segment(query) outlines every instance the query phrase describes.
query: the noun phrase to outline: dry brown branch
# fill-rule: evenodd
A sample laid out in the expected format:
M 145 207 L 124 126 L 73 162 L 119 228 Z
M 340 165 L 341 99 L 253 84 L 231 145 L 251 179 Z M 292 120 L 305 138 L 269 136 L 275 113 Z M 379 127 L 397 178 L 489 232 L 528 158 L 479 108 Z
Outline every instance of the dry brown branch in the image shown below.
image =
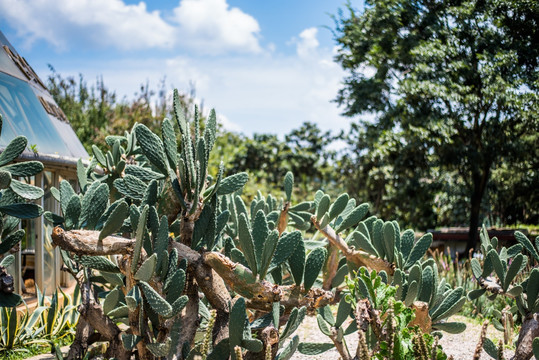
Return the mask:
M 288 202 L 285 202 L 284 206 L 280 214 L 278 222 L 277 227 L 279 234 L 279 236 L 284 232 L 288 224 L 288 210 L 290 206 L 290 202 L 286 201 Z
M 276 285 L 264 280 L 257 279 L 248 268 L 238 263 L 234 263 L 222 254 L 214 252 L 208 252 L 203 254 L 203 262 L 211 267 L 224 281 L 232 290 L 248 299 L 247 305 L 249 308 L 267 311 L 271 311 L 273 302 L 280 301 L 283 306 L 288 310 L 294 307 L 298 307 L 305 306 L 309 309 L 315 309 L 330 304 L 334 300 L 334 296 L 331 292 L 325 291 L 319 288 L 313 288 L 306 292 L 303 287 L 299 287 L 295 285 L 283 286 Z
M 338 250 L 335 246 L 330 244 L 328 248 L 328 259 L 325 264 L 323 276 L 323 283 L 322 288 L 325 290 L 331 290 L 332 286 L 333 279 L 334 279 L 337 272 L 340 259 Z
M 393 275 L 395 268 L 394 264 L 392 264 L 382 259 L 363 251 L 350 248 L 344 240 L 328 225 L 322 228 L 315 215 L 312 215 L 311 220 L 317 230 L 322 234 L 343 253 L 347 260 L 359 266 L 364 266 L 372 270 L 376 270 L 377 272 L 384 271 L 389 275 Z
M 90 256 L 105 255 L 130 254 L 133 252 L 134 240 L 118 236 L 108 236 L 101 240 L 98 239 L 99 235 L 99 231 L 81 230 L 74 230 L 66 231 L 58 226 L 53 229 L 52 236 L 53 244 L 67 251 L 80 255 L 92 255 Z
M 431 331 L 432 322 L 428 312 L 429 311 L 428 304 L 424 302 L 419 301 L 415 301 L 412 305 L 412 309 L 415 310 L 415 318 L 408 325 L 412 327 L 415 326 L 419 326 L 423 333 L 430 333 Z
M 515 298 L 515 296 L 508 293 L 513 287 L 514 286 L 509 286 L 507 290 L 507 291 L 504 292 L 502 285 L 499 284 L 496 278 L 490 277 L 485 277 L 487 278 L 482 278 L 478 279 L 479 285 L 483 288 L 487 290 L 489 292 L 506 296 L 510 298 Z

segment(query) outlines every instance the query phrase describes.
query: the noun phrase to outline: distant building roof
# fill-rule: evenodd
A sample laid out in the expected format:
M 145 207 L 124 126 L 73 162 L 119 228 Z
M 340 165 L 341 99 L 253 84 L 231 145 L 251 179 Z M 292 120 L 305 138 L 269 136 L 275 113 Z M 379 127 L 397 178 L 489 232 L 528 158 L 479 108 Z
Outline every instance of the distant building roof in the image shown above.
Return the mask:
M 19 55 L 0 30 L 0 113 L 3 119 L 3 123 L 0 139 L 0 149 L 5 148 L 12 139 L 19 135 L 25 135 L 28 139 L 28 145 L 26 152 L 32 155 L 35 151 L 43 155 L 52 155 L 48 158 L 71 159 L 88 158 L 88 154 L 73 130 L 62 110 L 58 107 L 45 85 L 40 79 L 24 58 Z

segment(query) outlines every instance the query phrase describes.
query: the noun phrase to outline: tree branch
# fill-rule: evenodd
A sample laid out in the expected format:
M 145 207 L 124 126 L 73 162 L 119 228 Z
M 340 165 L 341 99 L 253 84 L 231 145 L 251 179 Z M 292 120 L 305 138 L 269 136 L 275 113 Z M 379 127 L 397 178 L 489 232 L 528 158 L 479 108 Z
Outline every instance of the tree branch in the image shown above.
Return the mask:
M 312 215 L 311 220 L 317 230 L 321 233 L 334 245 L 343 253 L 347 260 L 359 266 L 364 266 L 370 269 L 373 269 L 379 272 L 383 270 L 389 275 L 393 275 L 395 268 L 394 264 L 392 264 L 382 259 L 363 251 L 350 248 L 344 240 L 328 225 L 322 228 L 315 215 Z
M 315 309 L 329 304 L 334 300 L 334 296 L 331 292 L 323 290 L 319 288 L 313 288 L 306 292 L 303 287 L 297 287 L 296 285 L 284 286 L 276 285 L 264 280 L 257 279 L 248 268 L 238 263 L 234 263 L 222 254 L 214 252 L 208 252 L 203 254 L 203 261 L 215 270 L 228 286 L 234 291 L 248 299 L 247 306 L 253 309 L 257 309 L 265 311 L 271 311 L 273 302 L 279 301 L 287 310 L 293 307 L 305 306 L 310 309 Z
M 134 247 L 134 240 L 118 236 L 108 236 L 99 241 L 99 231 L 83 230 L 74 230 L 66 231 L 57 225 L 53 230 L 52 235 L 53 244 L 60 247 L 65 250 L 80 255 L 88 255 L 92 256 L 103 255 L 131 254 Z

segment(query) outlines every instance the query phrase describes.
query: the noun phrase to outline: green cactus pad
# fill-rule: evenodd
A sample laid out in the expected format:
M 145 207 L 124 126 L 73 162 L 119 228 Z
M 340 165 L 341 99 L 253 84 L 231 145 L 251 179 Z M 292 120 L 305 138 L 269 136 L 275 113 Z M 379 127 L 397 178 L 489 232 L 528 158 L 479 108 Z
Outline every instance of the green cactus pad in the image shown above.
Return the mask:
M 424 235 L 415 243 L 405 264 L 405 270 L 411 266 L 421 259 L 425 254 L 429 248 L 432 243 L 432 235 L 433 234 L 429 233 Z
M 390 263 L 394 262 L 395 244 L 395 237 L 396 231 L 394 225 L 390 222 L 385 222 L 382 229 L 383 237 L 384 241 L 383 241 L 386 258 Z
M 311 252 L 308 256 L 305 264 L 304 281 L 304 286 L 306 292 L 312 287 L 322 268 L 326 260 L 327 254 L 327 249 L 319 247 L 311 251 Z
M 472 301 L 478 298 L 483 295 L 486 291 L 486 289 L 477 289 L 470 291 L 467 296 L 467 298 L 471 301 Z
M 527 282 L 526 290 L 527 300 L 528 309 L 532 310 L 536 301 L 538 297 L 539 291 L 539 269 L 534 267 L 530 273 Z
M 136 272 L 138 265 L 142 248 L 146 225 L 149 209 L 148 204 L 144 208 L 142 213 L 140 217 L 136 232 L 136 240 L 134 248 L 133 255 L 131 261 L 131 271 L 133 274 Z
M 36 200 L 42 197 L 45 194 L 41 188 L 28 184 L 22 182 L 14 179 L 12 179 L 8 187 L 14 192 L 21 197 L 25 199 L 32 200 Z
M 110 311 L 107 315 L 112 318 L 124 318 L 128 316 L 129 312 L 127 305 L 123 305 L 123 306 L 116 307 Z
M 316 211 L 316 217 L 321 223 L 322 218 L 326 213 L 329 209 L 330 203 L 330 196 L 326 194 L 319 200 Z
M 291 358 L 297 349 L 299 344 L 299 338 L 296 334 L 291 340 L 283 350 L 277 355 L 276 360 L 287 360 L 291 359 Z
M 495 359 L 498 359 L 498 351 L 497 347 L 494 343 L 493 341 L 488 338 L 485 338 L 483 342 L 483 348 L 488 355 Z
M 270 263 L 268 270 L 269 273 L 286 261 L 294 252 L 300 241 L 303 241 L 301 231 L 293 231 L 295 232 L 283 234 L 279 239 L 277 243 L 276 248 Z
M 506 291 L 513 280 L 519 272 L 523 263 L 524 259 L 524 257 L 522 254 L 518 254 L 518 255 L 514 257 L 512 262 L 507 271 L 504 283 L 503 284 L 503 290 Z
M 120 297 L 120 292 L 118 288 L 113 288 L 107 295 L 103 304 L 103 312 L 107 315 L 113 310 L 115 309 L 119 301 Z
M 352 308 L 350 303 L 345 300 L 345 297 L 342 297 L 340 301 L 338 306 L 336 320 L 334 326 L 337 328 L 339 328 L 349 316 Z
M 175 302 L 181 295 L 184 289 L 186 276 L 184 269 L 177 269 L 171 277 L 169 281 L 166 281 L 165 286 L 166 296 L 166 300 L 170 303 Z
M 0 170 L 0 189 L 5 189 L 9 187 L 12 179 L 10 172 L 2 170 Z
M 300 286 L 303 280 L 304 272 L 305 268 L 306 254 L 305 245 L 303 241 L 299 241 L 297 246 L 295 250 L 288 260 L 288 262 L 294 281 L 297 286 Z
M 457 334 L 462 332 L 466 330 L 466 325 L 465 323 L 457 322 L 440 322 L 442 323 L 437 323 L 432 325 L 433 329 L 439 330 L 452 334 Z
M 168 336 L 166 340 L 164 343 L 156 343 L 146 344 L 147 349 L 155 356 L 158 357 L 163 357 L 168 355 L 170 348 L 171 344 L 171 340 Z
M 327 351 L 335 347 L 333 343 L 299 343 L 298 348 L 298 350 L 301 354 L 313 356 L 311 355 L 318 355 Z
M 230 345 L 229 338 L 224 338 L 226 339 L 221 340 L 217 345 L 213 347 L 212 351 L 205 360 L 217 360 L 228 359 L 230 355 Z
M 515 231 L 514 235 L 516 239 L 539 263 L 539 255 L 529 239 L 521 232 L 519 231 Z
M 140 281 L 139 284 L 145 296 L 148 303 L 151 307 L 153 311 L 160 315 L 165 317 L 169 317 L 172 313 L 172 306 L 163 298 L 147 283 L 143 281 Z
M 290 201 L 292 193 L 294 182 L 294 177 L 292 173 L 291 171 L 287 172 L 284 178 L 284 183 L 283 181 L 286 199 L 288 201 Z
M 134 277 L 135 280 L 142 280 L 147 282 L 151 279 L 155 272 L 157 260 L 157 254 L 154 253 L 144 261 L 135 274 Z
M 0 244 L 0 254 L 4 254 L 17 244 L 22 240 L 25 234 L 24 230 L 20 229 L 13 233 L 3 240 Z
M 103 256 L 88 256 L 84 255 L 79 258 L 78 261 L 81 264 L 90 268 L 110 273 L 120 273 L 120 270 L 116 264 L 115 264 L 107 258 Z
M 471 266 L 473 275 L 478 279 L 482 276 L 482 271 L 481 266 L 478 259 L 477 258 L 473 258 L 471 261 Z
M 433 270 L 430 266 L 426 266 L 423 270 L 421 277 L 421 284 L 417 300 L 429 303 L 435 289 Z
M 463 298 L 464 290 L 462 287 L 458 287 L 450 292 L 444 299 L 440 305 L 428 312 L 431 316 L 433 322 L 446 318 L 459 311 L 462 306 L 466 300 L 464 296 Z
M 13 176 L 23 177 L 28 176 L 32 176 L 37 174 L 43 171 L 44 167 L 42 163 L 38 161 L 26 161 L 24 162 L 16 163 L 8 165 L 2 168 L 2 172 L 9 172 Z
M 246 215 L 243 212 L 239 217 L 239 223 L 238 234 L 239 244 L 243 253 L 254 276 L 256 276 L 257 272 L 257 263 L 255 255 L 254 248 L 253 240 Z
M 94 229 L 98 221 L 101 216 L 106 210 L 109 198 L 109 190 L 108 185 L 103 183 L 98 186 L 93 192 L 88 191 L 85 195 L 82 202 L 81 216 L 79 220 L 80 224 L 85 226 L 88 229 Z
M 329 215 L 330 221 L 331 221 L 341 214 L 343 212 L 347 205 L 349 200 L 349 196 L 347 193 L 343 193 L 334 201 L 329 210 Z
M 534 357 L 537 359 L 539 359 L 539 338 L 535 338 L 533 341 L 532 345 Z
M 227 177 L 221 180 L 220 184 L 217 190 L 217 195 L 224 195 L 233 193 L 242 188 L 248 180 L 248 174 L 244 172 L 238 173 Z
M 155 180 L 159 180 L 165 178 L 165 175 L 137 165 L 126 165 L 125 170 L 124 170 L 126 175 L 130 175 L 135 177 L 145 182 L 148 181 Z
M 343 218 L 342 222 L 336 227 L 335 232 L 341 232 L 349 228 L 356 225 L 360 221 L 362 220 L 367 213 L 369 209 L 369 205 L 367 203 L 363 203 L 352 210 L 347 216 Z
M 77 226 L 79 219 L 81 211 L 81 204 L 80 199 L 77 195 L 73 195 L 69 201 L 65 210 L 64 216 L 65 222 L 65 228 L 70 229 Z
M 285 327 L 283 331 L 280 335 L 280 343 L 281 343 L 294 333 L 302 323 L 306 315 L 307 310 L 305 306 L 298 308 L 294 308 L 291 312 L 289 318 Z
M 263 254 L 264 244 L 269 233 L 269 230 L 265 215 L 263 210 L 259 210 L 256 214 L 254 220 L 252 230 L 252 235 L 254 246 L 254 250 L 257 262 L 260 271 L 262 259 Z
M 165 153 L 164 146 L 160 138 L 152 132 L 143 124 L 140 124 L 135 127 L 135 132 L 137 137 L 137 141 L 141 148 L 143 153 L 154 166 L 162 173 L 166 175 L 168 172 L 167 162 Z
M 174 317 L 180 314 L 181 312 L 187 304 L 189 300 L 188 296 L 187 295 L 183 295 L 176 299 L 172 304 L 172 309 L 173 309 L 171 314 L 170 317 Z
M 331 331 L 329 325 L 323 317 L 322 315 L 318 314 L 317 315 L 317 323 L 319 328 L 322 333 L 328 336 L 331 336 Z
M 277 230 L 273 230 L 268 236 L 264 244 L 264 247 L 261 259 L 260 270 L 259 275 L 261 279 L 264 279 L 266 275 L 274 255 L 279 239 L 279 234 Z
M 412 281 L 409 286 L 407 290 L 404 302 L 408 307 L 412 305 L 415 300 L 419 290 L 419 285 L 417 281 Z
M 236 300 L 233 306 L 230 313 L 229 330 L 230 351 L 233 352 L 235 346 L 241 345 L 246 319 L 246 312 L 245 299 L 241 297 Z
M 313 202 L 305 201 L 307 202 L 303 202 L 289 208 L 290 213 L 291 212 L 304 211 L 308 211 L 312 209 L 313 207 Z
M 142 338 L 139 336 L 134 335 L 130 334 L 122 334 L 122 341 L 123 347 L 127 350 L 132 350 Z
M 129 205 L 125 201 L 121 201 L 114 209 L 107 219 L 99 235 L 99 240 L 101 240 L 107 236 L 112 234 L 116 232 L 120 229 L 123 224 L 124 220 L 129 216 Z
M 26 137 L 22 136 L 18 136 L 12 140 L 3 151 L 0 155 L 0 166 L 3 166 L 9 163 L 18 158 L 21 153 L 25 150 L 27 143 Z

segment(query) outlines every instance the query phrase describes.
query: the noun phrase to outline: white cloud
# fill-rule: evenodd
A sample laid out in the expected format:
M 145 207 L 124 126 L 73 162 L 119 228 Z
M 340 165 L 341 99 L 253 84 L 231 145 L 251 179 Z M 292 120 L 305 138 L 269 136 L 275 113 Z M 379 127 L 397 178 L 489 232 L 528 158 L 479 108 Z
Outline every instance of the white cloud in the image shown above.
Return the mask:
M 30 47 L 36 40 L 45 40 L 60 50 L 85 47 L 96 48 L 112 48 L 122 50 L 168 49 L 185 47 L 200 53 L 217 54 L 227 52 L 257 53 L 261 51 L 258 39 L 260 28 L 256 19 L 237 8 L 230 7 L 225 0 L 181 0 L 170 18 L 165 19 L 159 11 L 148 11 L 146 3 L 142 1 L 135 5 L 127 5 L 121 0 L 1 0 L 0 4 L 0 19 L 4 19 L 16 30 L 19 37 L 26 39 L 26 46 Z
M 298 127 L 305 121 L 316 122 L 321 129 L 337 131 L 348 128 L 349 120 L 340 115 L 340 109 L 332 101 L 336 96 L 345 74 L 338 64 L 333 61 L 333 49 L 317 46 L 308 47 L 311 55 L 302 58 L 296 53 L 285 55 L 277 51 L 246 56 L 242 55 L 215 58 L 190 55 L 181 55 L 167 58 L 131 57 L 107 60 L 91 59 L 84 62 L 70 61 L 61 66 L 55 65 L 57 71 L 63 75 L 76 75 L 81 71 L 90 84 L 96 76 L 102 74 L 105 84 L 111 89 L 116 89 L 119 99 L 125 95 L 131 97 L 141 84 L 150 81 L 150 87 L 155 89 L 159 80 L 166 76 L 168 86 L 175 86 L 184 91 L 188 90 L 190 81 L 195 83 L 197 97 L 203 100 L 205 109 L 214 108 L 220 115 L 225 128 L 250 134 L 257 132 L 274 133 L 283 135 Z M 39 68 L 34 65 L 39 74 L 48 74 L 46 67 Z M 306 36 L 311 44 L 317 42 L 316 36 Z M 295 39 L 302 39 L 299 33 Z
M 4 17 L 17 32 L 19 36 L 27 38 L 27 46 L 31 45 L 34 41 L 44 39 L 59 49 L 64 51 L 68 46 L 89 45 L 97 47 L 113 47 L 123 50 L 127 50 L 151 48 L 171 48 L 174 31 L 173 27 L 165 22 L 158 11 L 148 12 L 145 3 L 141 2 L 137 5 L 127 5 L 120 0 L 2 0 L 0 4 L 0 17 Z
M 203 53 L 214 54 L 232 50 L 240 52 L 257 53 L 261 51 L 258 39 L 260 28 L 256 19 L 237 8 L 230 8 L 225 0 L 182 0 L 178 7 L 174 9 L 174 20 L 179 24 L 178 35 L 180 42 Z
M 319 45 L 317 37 L 318 28 L 312 27 L 302 31 L 299 35 L 299 40 L 296 40 L 296 51 L 299 57 L 308 57 L 313 55 L 316 51 Z

